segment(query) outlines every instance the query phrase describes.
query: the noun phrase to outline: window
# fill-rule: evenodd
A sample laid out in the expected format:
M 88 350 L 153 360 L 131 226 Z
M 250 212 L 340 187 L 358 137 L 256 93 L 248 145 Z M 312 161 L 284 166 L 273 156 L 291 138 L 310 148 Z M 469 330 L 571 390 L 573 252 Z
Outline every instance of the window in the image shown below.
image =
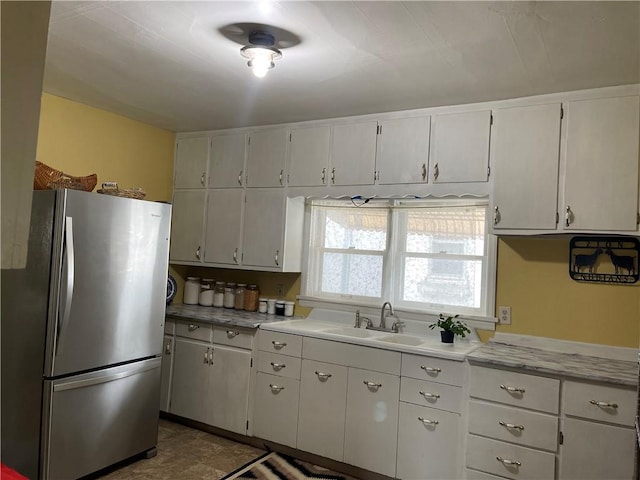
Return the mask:
M 439 312 L 443 311 L 482 316 L 492 315 L 495 265 L 495 238 L 487 235 L 487 202 L 472 200 L 396 200 L 374 201 L 358 206 L 349 201 L 312 201 L 307 271 L 305 277 L 305 296 L 330 301 L 367 305 L 379 305 L 382 301 L 390 300 L 396 308 L 419 311 Z

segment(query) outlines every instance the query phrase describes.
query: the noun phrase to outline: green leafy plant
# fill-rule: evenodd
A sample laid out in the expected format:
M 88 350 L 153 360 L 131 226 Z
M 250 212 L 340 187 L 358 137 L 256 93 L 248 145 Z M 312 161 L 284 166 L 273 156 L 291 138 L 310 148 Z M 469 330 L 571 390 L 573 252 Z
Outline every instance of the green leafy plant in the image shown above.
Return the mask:
M 454 319 L 458 318 L 459 315 L 449 316 L 446 317 L 441 313 L 438 320 L 430 325 L 429 326 L 430 330 L 438 327 L 443 330 L 453 332 L 453 334 L 464 338 L 467 333 L 471 333 L 470 329 L 462 322 Z

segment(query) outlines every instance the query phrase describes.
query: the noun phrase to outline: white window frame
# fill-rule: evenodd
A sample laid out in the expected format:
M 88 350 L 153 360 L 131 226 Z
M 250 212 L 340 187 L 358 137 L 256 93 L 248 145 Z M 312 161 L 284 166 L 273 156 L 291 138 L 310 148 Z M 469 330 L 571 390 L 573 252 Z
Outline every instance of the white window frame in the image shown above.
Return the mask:
M 300 301 L 303 305 L 313 307 L 332 308 L 343 310 L 347 307 L 379 307 L 383 301 L 389 300 L 393 303 L 395 311 L 423 315 L 437 315 L 442 312 L 459 313 L 466 319 L 483 320 L 494 322 L 497 255 L 497 237 L 489 233 L 491 216 L 488 209 L 488 198 L 472 198 L 438 199 L 394 200 L 384 200 L 385 204 L 391 204 L 387 232 L 387 257 L 383 261 L 382 297 L 373 299 L 369 297 L 360 297 L 345 295 L 314 295 L 310 290 L 309 270 L 312 262 L 319 262 L 322 256 L 314 256 L 309 252 L 311 235 L 319 232 L 312 232 L 311 217 L 311 201 L 307 205 L 307 227 L 305 231 L 305 244 Z M 398 230 L 402 227 L 397 224 L 397 216 L 390 212 L 397 205 L 409 205 L 415 202 L 417 206 L 421 204 L 433 207 L 442 206 L 480 205 L 486 207 L 485 230 L 483 277 L 484 290 L 480 310 L 458 307 L 433 305 L 429 309 L 415 302 L 405 302 L 401 300 L 399 289 L 403 273 L 403 263 L 400 259 L 398 246 L 405 238 Z M 348 200 L 342 200 L 342 205 L 347 205 Z M 467 254 L 463 258 L 470 258 Z M 457 258 L 454 254 L 451 258 Z

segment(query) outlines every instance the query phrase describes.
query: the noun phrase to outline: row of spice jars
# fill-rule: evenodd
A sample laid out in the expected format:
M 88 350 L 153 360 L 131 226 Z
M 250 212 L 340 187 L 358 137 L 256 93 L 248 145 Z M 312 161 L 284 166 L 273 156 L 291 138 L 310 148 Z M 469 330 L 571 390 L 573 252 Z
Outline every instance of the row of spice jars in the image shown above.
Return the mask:
M 250 311 L 257 311 L 259 303 L 259 293 L 257 285 L 253 284 L 235 283 L 231 282 L 227 283 L 205 278 L 201 279 L 197 277 L 187 277 L 184 293 L 183 302 L 185 304 L 220 307 Z

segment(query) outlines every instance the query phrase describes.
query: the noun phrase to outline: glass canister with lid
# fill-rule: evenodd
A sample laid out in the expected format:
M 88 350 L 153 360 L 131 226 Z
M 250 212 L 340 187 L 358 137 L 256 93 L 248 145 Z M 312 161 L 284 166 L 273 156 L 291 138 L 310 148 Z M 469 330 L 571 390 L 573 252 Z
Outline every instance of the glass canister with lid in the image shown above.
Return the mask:
M 246 311 L 250 311 L 254 312 L 258 310 L 258 305 L 259 291 L 257 285 L 253 284 L 249 284 L 246 289 L 245 294 L 244 308 Z
M 218 281 L 215 283 L 214 292 L 213 307 L 223 307 L 224 305 L 225 282 Z
M 230 282 L 226 284 L 224 292 L 224 308 L 234 308 L 235 304 L 235 295 L 236 283 Z
M 198 303 L 203 306 L 213 306 L 214 288 L 213 279 L 203 278 L 200 284 L 199 300 Z
M 198 304 L 200 289 L 200 277 L 187 277 L 185 284 L 184 290 L 183 303 L 190 305 L 196 305 Z
M 245 296 L 246 288 L 246 284 L 242 283 L 238 283 L 235 292 L 234 308 L 238 310 L 244 310 Z

